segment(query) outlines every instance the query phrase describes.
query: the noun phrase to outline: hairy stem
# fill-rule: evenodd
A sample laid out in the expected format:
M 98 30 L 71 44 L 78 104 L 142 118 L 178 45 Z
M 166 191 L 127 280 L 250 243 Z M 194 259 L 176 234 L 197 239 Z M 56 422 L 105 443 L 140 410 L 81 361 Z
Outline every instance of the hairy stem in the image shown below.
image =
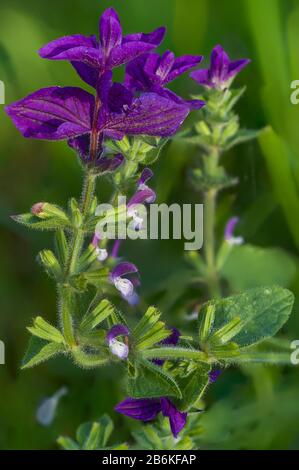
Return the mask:
M 216 211 L 216 207 L 218 191 L 216 188 L 208 188 L 204 194 L 204 254 L 207 270 L 207 276 L 206 280 L 209 290 L 210 296 L 214 298 L 219 298 L 221 295 L 219 280 L 216 264 L 215 228 Z M 218 165 L 219 156 L 219 152 L 217 148 L 213 148 L 206 161 L 206 171 L 209 176 L 213 176 Z
M 73 347 L 76 343 L 73 326 L 72 314 L 72 310 L 74 303 L 75 294 L 69 282 L 70 277 L 76 270 L 79 257 L 81 253 L 84 241 L 84 227 L 79 227 L 74 230 L 73 237 L 70 243 L 68 259 L 67 260 L 64 275 L 64 284 L 59 288 L 61 321 L 65 338 L 69 346 Z M 83 220 L 83 226 L 89 212 L 94 194 L 96 182 L 96 176 L 91 171 L 87 171 L 83 188 L 82 197 L 81 209 Z

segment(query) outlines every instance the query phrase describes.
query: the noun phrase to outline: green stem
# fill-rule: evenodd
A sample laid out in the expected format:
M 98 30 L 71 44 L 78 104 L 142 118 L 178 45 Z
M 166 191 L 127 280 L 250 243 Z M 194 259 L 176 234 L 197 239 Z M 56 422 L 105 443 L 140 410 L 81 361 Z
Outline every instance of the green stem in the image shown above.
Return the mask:
M 161 348 L 150 349 L 143 351 L 142 354 L 143 358 L 148 359 L 189 359 L 207 363 L 208 361 L 207 355 L 204 352 L 185 348 L 173 347 Z
M 210 188 L 205 191 L 204 196 L 204 254 L 207 270 L 207 276 L 206 280 L 211 297 L 218 298 L 221 296 L 218 274 L 216 264 L 215 228 L 216 210 L 216 206 L 218 191 L 216 188 Z M 211 152 L 206 161 L 206 172 L 209 176 L 213 176 L 218 165 L 219 156 L 219 152 L 217 148 L 214 148 Z
M 64 336 L 67 344 L 72 348 L 76 343 L 73 328 L 72 314 L 71 313 L 73 309 L 73 297 L 72 292 L 68 285 L 61 285 L 59 289 L 60 303 L 60 313 L 63 330 Z
M 60 308 L 62 325 L 65 338 L 69 346 L 73 347 L 76 343 L 73 326 L 72 314 L 72 310 L 74 303 L 74 297 L 75 295 L 72 288 L 69 283 L 69 278 L 76 270 L 79 257 L 81 253 L 84 241 L 84 232 L 83 227 L 77 227 L 74 231 L 72 240 L 70 244 L 68 257 L 64 275 L 64 284 L 59 288 L 60 300 Z M 96 182 L 96 177 L 92 172 L 87 171 L 84 184 L 82 198 L 81 209 L 84 223 L 89 212 L 94 194 Z

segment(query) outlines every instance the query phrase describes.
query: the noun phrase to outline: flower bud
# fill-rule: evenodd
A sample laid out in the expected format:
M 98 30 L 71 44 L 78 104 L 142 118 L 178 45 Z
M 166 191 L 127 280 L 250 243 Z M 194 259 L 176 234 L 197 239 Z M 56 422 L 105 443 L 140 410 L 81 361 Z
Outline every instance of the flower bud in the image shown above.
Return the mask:
M 34 204 L 31 209 L 31 213 L 36 216 L 42 219 L 45 219 L 53 217 L 59 218 L 64 220 L 67 221 L 68 219 L 64 211 L 57 206 L 46 202 L 40 202 L 35 204 Z
M 42 218 L 41 214 L 43 213 L 43 208 L 45 204 L 44 202 L 40 202 L 35 204 L 31 207 L 31 213 L 36 216 Z

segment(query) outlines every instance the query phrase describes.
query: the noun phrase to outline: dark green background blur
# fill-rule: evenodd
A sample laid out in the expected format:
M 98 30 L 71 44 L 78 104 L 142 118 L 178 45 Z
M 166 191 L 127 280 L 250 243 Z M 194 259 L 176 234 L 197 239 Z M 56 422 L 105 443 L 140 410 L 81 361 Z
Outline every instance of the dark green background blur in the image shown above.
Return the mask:
M 233 58 L 250 57 L 253 63 L 237 79 L 239 85 L 247 84 L 247 93 L 238 106 L 242 125 L 255 129 L 270 126 L 275 130 L 264 131 L 259 142 L 239 147 L 226 157 L 226 166 L 230 173 L 239 177 L 240 184 L 236 192 L 225 193 L 221 198 L 219 212 L 219 237 L 226 218 L 232 213 L 242 215 L 242 233 L 248 242 L 266 247 L 273 246 L 285 248 L 297 263 L 299 244 L 299 108 L 290 104 L 290 82 L 299 78 L 299 0 L 60 0 L 42 1 L 0 0 L 0 78 L 6 85 L 6 103 L 10 103 L 41 87 L 56 85 L 80 85 L 80 81 L 68 63 L 44 61 L 38 57 L 37 50 L 48 41 L 60 36 L 77 33 L 87 34 L 96 33 L 98 17 L 106 7 L 113 6 L 119 11 L 124 32 L 149 31 L 163 24 L 167 26 L 168 34 L 162 49 L 169 48 L 177 54 L 202 54 L 208 57 L 213 46 L 220 42 Z M 118 424 L 116 438 L 128 438 L 127 422 L 113 412 L 113 406 L 122 396 L 122 390 L 115 382 L 117 375 L 114 370 L 91 372 L 76 369 L 68 360 L 55 360 L 32 370 L 21 372 L 19 366 L 29 337 L 25 328 L 38 313 L 55 323 L 56 300 L 54 287 L 35 262 L 35 256 L 42 247 L 51 246 L 51 234 L 30 232 L 12 222 L 10 215 L 27 211 L 36 201 L 49 201 L 64 205 L 70 195 L 79 196 L 82 175 L 74 155 L 64 143 L 51 143 L 25 140 L 16 130 L 0 106 L 0 217 L 1 229 L 0 260 L 0 338 L 6 344 L 6 364 L 0 367 L 0 449 L 55 448 L 55 440 L 59 434 L 73 435 L 77 426 L 83 421 L 94 419 L 104 412 L 108 412 Z M 246 446 L 250 448 L 299 448 L 299 391 L 298 370 L 285 375 L 267 370 L 255 383 L 257 389 L 267 374 L 275 374 L 288 404 L 276 399 L 273 410 L 282 409 L 276 420 L 265 422 L 262 435 L 253 432 Z M 143 282 L 142 293 L 149 297 L 183 264 L 183 251 L 181 245 L 164 242 L 139 242 L 127 246 L 128 257 L 139 265 Z M 196 201 L 196 196 L 187 184 L 186 171 L 196 149 L 173 143 L 163 154 L 155 167 L 154 183 L 160 202 L 175 201 L 180 202 Z M 211 407 L 217 400 L 244 393 L 244 402 L 254 402 L 258 393 L 250 384 L 248 375 L 231 371 L 208 394 Z M 56 419 L 50 428 L 42 428 L 35 420 L 36 407 L 41 399 L 52 394 L 62 385 L 68 385 L 69 393 L 60 403 Z M 177 81 L 174 89 L 184 96 L 198 92 L 196 85 L 186 76 Z M 299 313 L 297 307 L 284 334 L 293 339 L 299 338 Z M 298 281 L 290 286 L 298 297 L 299 292 Z M 174 325 L 176 312 L 166 311 Z

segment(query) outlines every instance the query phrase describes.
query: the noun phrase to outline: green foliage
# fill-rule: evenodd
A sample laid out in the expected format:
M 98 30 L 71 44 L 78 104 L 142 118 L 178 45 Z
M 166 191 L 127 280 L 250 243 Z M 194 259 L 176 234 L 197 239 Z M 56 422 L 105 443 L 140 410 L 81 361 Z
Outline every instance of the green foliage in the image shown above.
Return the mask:
M 193 370 L 185 375 L 177 379 L 180 389 L 182 393 L 182 400 L 177 400 L 178 408 L 183 411 L 188 411 L 194 407 L 204 394 L 209 383 L 209 373 L 211 369 L 210 365 L 203 363 L 201 363 L 196 365 Z
M 105 414 L 106 415 L 101 416 L 98 421 L 85 423 L 79 426 L 76 435 L 76 441 L 68 437 L 61 436 L 57 439 L 57 443 L 65 450 L 84 450 L 88 451 L 93 450 L 103 450 L 107 449 L 112 450 L 124 450 L 128 448 L 126 444 L 119 444 L 107 447 L 110 438 L 114 428 L 114 424 L 109 416 Z
M 275 248 L 263 248 L 245 244 L 247 245 L 235 246 L 230 252 L 221 270 L 222 276 L 227 279 L 232 289 L 236 291 L 240 291 L 245 289 L 262 285 L 268 285 L 275 284 L 288 287 L 294 279 L 296 272 L 296 264 L 293 258 L 283 250 Z
M 31 367 L 60 354 L 67 354 L 80 366 L 88 368 L 116 362 L 134 378 L 141 376 L 138 385 L 156 393 L 154 379 L 165 392 L 169 384 L 165 376 L 176 383 L 182 397 L 173 399 L 180 409 L 205 408 L 202 398 L 207 386 L 207 374 L 212 363 L 220 361 L 223 366 L 238 365 L 243 375 L 240 387 L 240 372 L 228 373 L 228 378 L 211 390 L 207 411 L 201 415 L 189 413 L 188 421 L 178 440 L 173 439 L 166 419 L 156 426 L 141 426 L 134 432 L 135 448 L 182 450 L 201 448 L 277 448 L 296 447 L 298 416 L 296 374 L 281 368 L 253 368 L 260 373 L 248 373 L 247 363 L 289 364 L 289 341 L 267 339 L 281 327 L 289 315 L 292 299 L 286 291 L 271 290 L 272 304 L 248 292 L 235 299 L 214 300 L 201 310 L 205 315 L 198 337 L 192 322 L 184 322 L 187 315 L 210 295 L 208 272 L 205 256 L 194 255 L 195 272 L 180 268 L 178 250 L 165 250 L 161 241 L 147 251 L 142 246 L 134 248 L 134 256 L 142 273 L 146 305 L 157 304 L 171 325 L 176 325 L 188 336 L 193 336 L 192 346 L 182 339 L 178 346 L 168 347 L 157 344 L 170 334 L 156 308 L 151 307 L 145 317 L 143 331 L 134 328 L 135 318 L 130 311 L 122 313 L 110 304 L 109 265 L 99 265 L 92 246 L 83 244 L 85 237 L 89 243 L 99 217 L 95 216 L 97 197 L 91 197 L 85 214 L 80 201 L 71 199 L 68 210 L 47 203 L 39 216 L 28 213 L 12 217 L 20 224 L 36 230 L 51 230 L 55 232 L 55 251 L 42 250 L 41 261 L 49 275 L 70 291 L 70 298 L 59 312 L 59 329 L 37 316 L 29 330 L 33 335 L 22 366 Z M 231 248 L 224 263 L 217 266 L 221 286 L 224 278 L 227 292 L 274 284 L 289 287 L 295 276 L 295 251 L 289 232 L 298 247 L 298 108 L 289 105 L 289 86 L 298 71 L 298 8 L 280 8 L 283 2 L 276 0 L 241 0 L 247 14 L 235 21 L 235 2 L 224 0 L 219 6 L 220 23 L 208 20 L 214 9 L 206 0 L 191 1 L 201 15 L 189 15 L 181 0 L 163 3 L 153 0 L 164 19 L 172 25 L 172 38 L 178 51 L 197 54 L 221 36 L 233 55 L 242 55 L 227 38 L 233 26 L 237 38 L 253 60 L 247 98 L 239 102 L 246 89 L 229 90 L 224 94 L 211 93 L 207 107 L 198 117 L 192 131 L 182 134 L 183 145 L 175 139 L 157 166 L 157 190 L 164 200 L 174 194 L 183 200 L 185 194 L 182 179 L 193 151 L 204 150 L 189 173 L 193 188 L 201 192 L 233 187 L 239 179 L 229 173 L 238 173 L 241 184 L 239 197 L 234 199 L 234 209 L 242 215 L 242 225 L 251 243 L 267 246 L 275 239 L 275 245 L 284 248 L 261 248 L 251 245 Z M 38 193 L 51 192 L 54 200 L 65 201 L 71 187 L 76 193 L 79 177 L 65 147 L 58 143 L 51 146 L 36 142 L 22 144 L 3 117 L 1 140 L 3 171 L 2 225 L 9 228 L 9 236 L 3 235 L 2 286 L 6 298 L 2 329 L 13 336 L 13 356 L 20 357 L 20 332 L 43 303 L 52 322 L 53 296 L 42 280 L 37 279 L 27 256 L 32 248 L 21 228 L 8 226 L 8 215 L 21 194 L 21 210 L 31 205 Z M 3 371 L 3 394 L 1 448 L 45 447 L 50 445 L 53 430 L 41 432 L 32 422 L 33 409 L 46 384 L 54 384 L 64 376 L 83 397 L 71 396 L 68 413 L 61 417 L 70 426 L 84 418 L 87 409 L 112 408 L 116 396 L 106 390 L 109 377 L 101 371 L 100 394 L 89 385 L 99 376 L 75 371 L 60 361 L 55 369 L 50 367 L 41 374 L 25 374 L 26 380 L 15 376 L 17 366 L 12 360 L 8 369 Z M 0 46 L 0 77 L 11 84 L 10 93 L 15 99 L 36 86 L 43 86 L 55 76 L 58 83 L 67 82 L 71 69 L 66 64 L 60 73 L 50 63 L 38 61 L 32 55 L 48 38 L 61 35 L 67 16 L 61 15 L 54 34 L 44 27 L 43 18 L 34 22 L 39 2 L 12 10 L 10 3 L 5 0 L 1 22 L 3 40 Z M 116 175 L 101 181 L 100 200 L 110 199 L 107 189 L 109 184 L 125 194 L 134 191 L 140 165 L 150 165 L 155 161 L 165 143 L 152 138 L 130 139 L 111 143 L 111 151 L 124 154 L 127 161 Z M 105 338 L 108 329 L 115 323 L 132 324 L 130 339 L 130 357 L 126 365 L 109 354 Z M 59 439 L 63 448 L 102 448 L 109 443 L 99 438 L 103 428 L 100 422 L 83 426 L 76 441 L 66 437 Z M 144 28 L 150 30 L 156 21 L 154 5 L 128 0 L 130 6 L 145 19 Z M 217 210 L 217 223 L 222 224 L 227 217 L 229 205 L 233 199 L 231 192 L 226 192 Z M 236 147 L 258 137 L 273 190 L 272 194 L 258 147 Z M 228 165 L 222 160 L 216 164 L 210 148 L 216 144 L 219 157 L 230 150 Z M 240 124 L 245 119 L 257 128 L 272 124 L 261 133 L 244 129 Z M 155 357 L 166 360 L 160 375 L 150 369 Z M 15 30 L 24 31 L 21 48 L 15 48 L 13 34 Z M 296 337 L 296 316 L 285 329 L 286 336 Z M 77 348 L 65 344 L 67 327 L 78 343 Z M 126 12 L 133 9 L 118 4 L 128 27 L 134 29 Z M 91 29 L 92 15 L 79 15 L 87 30 Z M 38 232 L 31 239 L 34 252 L 41 250 Z M 47 17 L 58 19 L 51 2 L 47 6 Z M 30 77 L 23 73 L 29 65 L 36 72 Z M 19 406 L 18 396 L 22 396 L 29 407 Z M 238 102 L 241 118 L 240 122 L 233 109 Z M 69 17 L 69 30 L 73 30 L 75 17 Z M 62 311 L 70 322 L 65 326 L 61 320 Z M 208 28 L 209 37 L 204 37 L 203 21 Z M 33 287 L 34 295 L 28 295 L 28 281 Z M 149 383 L 139 385 L 141 378 L 149 377 Z M 251 207 L 251 221 L 243 215 Z M 167 296 L 160 299 L 162 284 Z M 119 378 L 112 387 L 118 393 Z M 203 352 L 198 344 L 209 346 Z M 250 34 L 254 42 L 244 41 Z M 146 258 L 150 261 L 149 268 L 145 269 Z M 94 14 L 98 14 L 98 6 L 94 5 Z M 261 205 L 266 194 L 267 205 Z M 201 37 L 194 41 L 194 32 Z M 22 315 L 17 314 L 21 303 Z M 94 293 L 96 301 L 89 302 Z M 282 208 L 283 218 L 276 204 Z M 7 407 L 10 399 L 14 407 Z
M 64 343 L 64 340 L 63 336 L 59 330 L 51 325 L 41 317 L 36 317 L 33 322 L 33 327 L 29 327 L 27 328 L 29 332 L 33 335 L 45 340 L 52 342 L 60 343 Z
M 133 331 L 136 341 L 136 349 L 141 351 L 144 349 L 148 349 L 157 343 L 162 341 L 171 335 L 171 331 L 165 327 L 165 324 L 159 320 L 161 313 L 154 307 L 149 307 L 142 318 L 136 326 Z
M 219 344 L 224 344 L 233 339 L 236 344 L 241 348 L 256 344 L 267 338 L 274 336 L 281 328 L 289 318 L 294 302 L 294 295 L 289 291 L 277 286 L 271 287 L 263 287 L 252 289 L 240 294 L 221 300 L 214 300 L 207 303 L 201 310 L 199 314 L 199 318 L 201 322 L 200 331 L 205 331 L 205 341 L 208 346 L 213 345 L 213 341 Z M 207 338 L 206 329 L 202 324 L 209 324 L 210 334 Z M 211 321 L 211 307 L 215 309 L 213 313 L 213 321 Z
M 181 398 L 181 392 L 178 385 L 172 376 L 160 367 L 148 361 L 139 361 L 136 365 L 138 374 L 136 378 L 128 378 L 127 391 L 130 396 L 134 398 L 145 398 L 150 397 L 152 398 L 164 396 L 171 396 Z
M 114 307 L 107 299 L 103 299 L 97 306 L 90 311 L 86 313 L 82 320 L 80 324 L 80 329 L 83 331 L 91 331 L 109 317 L 115 314 Z
M 41 363 L 46 361 L 60 353 L 64 353 L 66 350 L 64 345 L 60 343 L 56 342 L 49 342 L 39 338 L 34 335 L 30 340 L 29 345 L 22 362 L 22 369 L 29 368 L 40 364 Z

